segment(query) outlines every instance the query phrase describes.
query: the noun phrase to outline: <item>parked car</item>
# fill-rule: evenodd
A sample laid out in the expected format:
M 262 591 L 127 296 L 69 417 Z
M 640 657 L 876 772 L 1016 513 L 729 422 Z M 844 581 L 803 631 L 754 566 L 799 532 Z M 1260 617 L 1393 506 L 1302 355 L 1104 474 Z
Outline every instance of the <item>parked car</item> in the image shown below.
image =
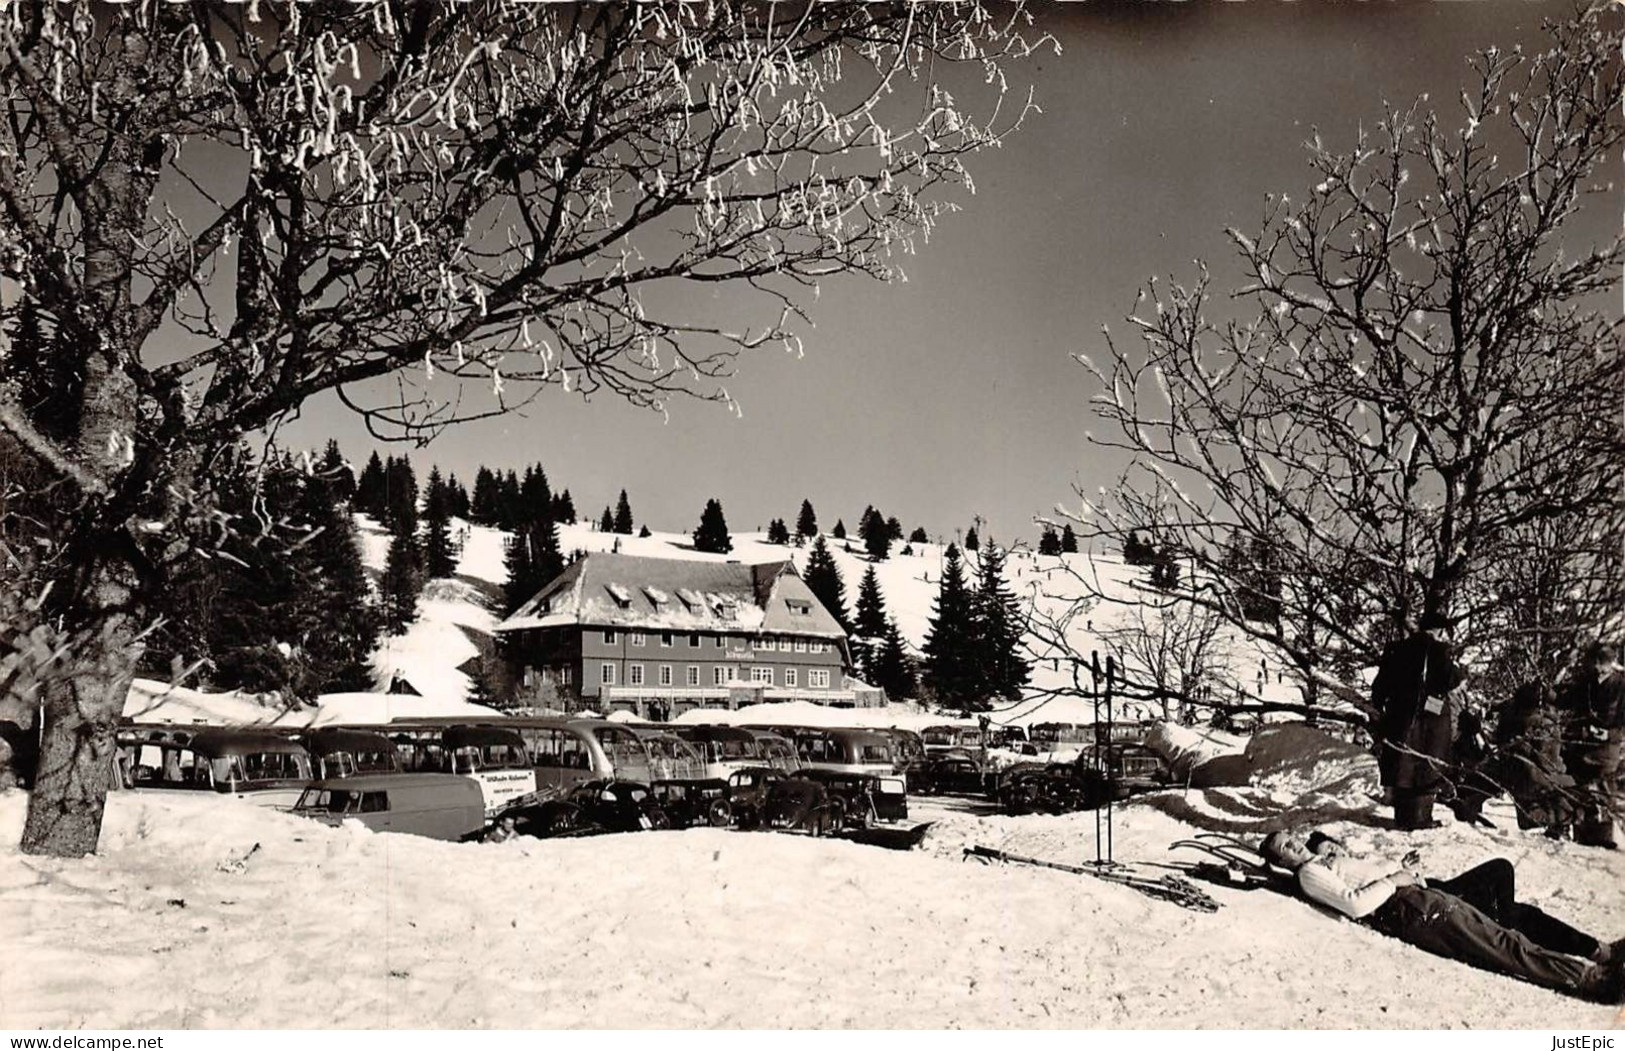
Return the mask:
M 1079 778 L 1093 777 L 1109 784 L 1109 797 L 1118 800 L 1137 794 L 1166 787 L 1174 781 L 1171 768 L 1161 755 L 1146 745 L 1128 741 L 1115 741 L 1109 744 L 1092 746 L 1081 753 L 1076 763 Z
M 729 782 L 719 779 L 668 779 L 653 781 L 649 786 L 656 802 L 669 819 L 671 827 L 682 829 L 699 826 L 726 827 L 732 823 L 733 811 L 729 796 Z
M 823 786 L 827 794 L 842 803 L 842 825 L 863 828 L 881 822 L 905 821 L 908 815 L 906 789 L 902 776 L 880 775 L 864 772 L 838 771 L 813 768 L 799 771 L 790 778 L 812 780 Z
M 736 826 L 743 829 L 753 829 L 766 825 L 767 801 L 774 785 L 786 777 L 783 771 L 767 767 L 751 767 L 734 771 L 727 779 L 729 803 Z
M 832 795 L 823 783 L 800 772 L 790 776 L 768 767 L 755 767 L 735 771 L 729 778 L 730 803 L 737 827 L 748 830 L 759 829 L 806 832 L 815 836 L 834 834 L 845 826 L 845 803 Z
M 1164 788 L 1172 782 L 1172 775 L 1167 763 L 1158 753 L 1143 745 L 1127 741 L 1088 746 L 1072 763 L 1022 764 L 1008 769 L 1000 779 L 996 799 L 1011 813 L 1057 813 L 1081 809 L 1092 809 L 1145 792 Z
M 983 766 L 964 754 L 944 753 L 929 758 L 909 777 L 909 790 L 917 794 L 985 794 L 987 786 Z
M 377 832 L 404 833 L 451 841 L 471 839 L 484 830 L 485 804 L 480 785 L 467 777 L 436 773 L 358 775 L 314 781 L 304 790 L 292 813 L 336 825 L 345 820 L 356 820 Z
M 649 785 L 633 781 L 595 780 L 579 784 L 566 797 L 535 804 L 523 804 L 504 811 L 502 816 L 513 815 L 517 833 L 541 837 L 573 836 L 670 828 L 671 821 L 656 799 Z

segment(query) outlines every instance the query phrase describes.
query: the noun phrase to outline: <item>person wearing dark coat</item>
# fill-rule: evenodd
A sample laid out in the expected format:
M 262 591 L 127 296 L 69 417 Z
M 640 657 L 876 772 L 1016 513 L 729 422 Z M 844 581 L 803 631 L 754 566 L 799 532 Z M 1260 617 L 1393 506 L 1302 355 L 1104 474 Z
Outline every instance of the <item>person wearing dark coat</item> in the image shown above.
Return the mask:
M 1559 704 L 1568 718 L 1563 755 L 1581 801 L 1582 812 L 1575 824 L 1576 843 L 1618 850 L 1614 827 L 1621 753 L 1625 748 L 1625 669 L 1618 664 L 1618 651 L 1609 644 L 1597 643 L 1590 646 L 1583 665 L 1562 691 Z
M 1514 802 L 1520 829 L 1547 827 L 1549 835 L 1559 839 L 1578 816 L 1574 780 L 1567 772 L 1563 757 L 1562 720 L 1556 708 L 1557 692 L 1542 682 L 1528 682 L 1518 688 L 1498 719 L 1492 744 L 1493 752 L 1487 769 Z
M 1406 831 L 1433 826 L 1432 807 L 1447 768 L 1454 739 L 1451 693 L 1466 677 L 1454 658 L 1449 643 L 1426 629 L 1386 647 L 1372 686 L 1372 703 L 1378 714 L 1375 728 L 1379 743 L 1378 759 L 1382 784 L 1392 792 L 1395 826 Z

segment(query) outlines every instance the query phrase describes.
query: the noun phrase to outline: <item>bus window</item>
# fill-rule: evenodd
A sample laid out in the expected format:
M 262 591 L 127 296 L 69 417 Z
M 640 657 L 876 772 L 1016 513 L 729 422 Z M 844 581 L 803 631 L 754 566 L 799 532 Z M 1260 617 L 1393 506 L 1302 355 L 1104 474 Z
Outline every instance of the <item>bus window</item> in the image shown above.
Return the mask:
M 379 812 L 384 812 L 388 810 L 387 793 L 379 791 L 361 793 L 360 812 L 364 813 Z
M 457 749 L 453 755 L 452 772 L 459 774 L 467 774 L 476 772 L 482 767 L 478 750 L 472 747 Z

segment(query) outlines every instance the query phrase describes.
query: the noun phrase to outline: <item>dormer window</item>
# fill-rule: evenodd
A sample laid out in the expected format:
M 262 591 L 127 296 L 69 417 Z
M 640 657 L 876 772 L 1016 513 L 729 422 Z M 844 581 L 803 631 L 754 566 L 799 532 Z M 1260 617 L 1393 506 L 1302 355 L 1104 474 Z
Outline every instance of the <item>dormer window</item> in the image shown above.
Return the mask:
M 677 590 L 677 595 L 688 613 L 697 613 L 703 609 L 704 603 L 699 594 L 691 589 L 683 588 Z
M 785 601 L 791 616 L 811 616 L 811 604 L 806 601 L 798 599 L 789 599 Z
M 605 585 L 606 590 L 620 609 L 630 609 L 632 597 L 630 591 L 618 584 L 610 583 Z
M 642 590 L 657 613 L 661 611 L 663 606 L 670 603 L 670 596 L 664 591 L 654 587 L 644 586 Z

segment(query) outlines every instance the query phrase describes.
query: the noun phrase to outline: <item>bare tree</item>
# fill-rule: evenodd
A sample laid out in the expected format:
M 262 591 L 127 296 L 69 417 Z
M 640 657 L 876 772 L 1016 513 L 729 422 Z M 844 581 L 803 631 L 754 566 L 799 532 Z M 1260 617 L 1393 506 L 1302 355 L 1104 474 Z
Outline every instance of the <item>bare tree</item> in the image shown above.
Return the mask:
M 1360 692 L 1359 668 L 1374 664 L 1386 639 L 1426 623 L 1450 624 L 1483 661 L 1497 646 L 1518 645 L 1488 611 L 1526 596 L 1501 593 L 1503 569 L 1536 531 L 1551 531 L 1560 562 L 1572 553 L 1560 537 L 1620 519 L 1625 364 L 1615 303 L 1623 258 L 1620 239 L 1592 248 L 1564 243 L 1565 225 L 1601 190 L 1597 175 L 1624 142 L 1620 11 L 1586 13 L 1551 29 L 1551 47 L 1538 55 L 1490 50 L 1475 58 L 1455 126 L 1420 104 L 1392 112 L 1340 154 L 1315 137 L 1308 147 L 1316 184 L 1301 201 L 1272 196 L 1261 235 L 1229 231 L 1249 279 L 1236 293 L 1240 315 L 1214 297 L 1206 267 L 1192 286 L 1151 286 L 1129 321 L 1140 337 L 1131 348 L 1108 337 L 1103 361 L 1080 358 L 1100 387 L 1093 409 L 1108 426 L 1092 440 L 1133 454 L 1132 465 L 1104 499 L 1084 495 L 1087 525 L 1099 543 L 1118 543 L 1133 528 L 1175 544 L 1202 583 L 1190 597 L 1281 654 L 1314 704 L 1319 689 L 1352 701 Z M 1269 550 L 1280 580 L 1279 615 L 1262 620 L 1243 612 L 1256 601 L 1227 553 L 1238 539 L 1251 549 Z M 1567 584 L 1597 565 L 1574 551 Z
M 1234 686 L 1230 656 L 1221 632 L 1224 620 L 1213 610 L 1156 589 L 1147 589 L 1124 622 L 1110 624 L 1100 636 L 1122 661 L 1125 679 L 1142 686 L 1161 703 L 1161 718 L 1168 720 Z
M 24 850 L 65 854 L 95 849 L 109 752 L 153 578 L 193 544 L 182 520 L 208 520 L 207 503 L 187 497 L 217 451 L 250 430 L 273 427 L 315 393 L 333 391 L 381 436 L 425 439 L 451 422 L 513 410 L 550 386 L 662 409 L 679 393 L 728 402 L 725 380 L 742 349 L 796 345 L 793 327 L 818 281 L 844 272 L 889 278 L 896 252 L 912 250 L 970 182 L 962 161 L 1020 123 L 1031 100 L 1005 111 L 1001 59 L 1027 52 L 1019 9 L 933 4 L 412 4 L 13 4 L 0 14 L 0 76 L 8 101 L 0 142 L 0 267 L 51 320 L 84 390 L 66 440 L 55 440 L 7 395 L 0 395 L 0 432 L 79 495 L 53 556 L 61 571 L 50 604 L 69 631 L 88 625 L 92 673 L 46 696 L 42 763 L 23 838 Z M 747 305 L 709 318 L 690 309 L 721 283 L 741 288 Z

